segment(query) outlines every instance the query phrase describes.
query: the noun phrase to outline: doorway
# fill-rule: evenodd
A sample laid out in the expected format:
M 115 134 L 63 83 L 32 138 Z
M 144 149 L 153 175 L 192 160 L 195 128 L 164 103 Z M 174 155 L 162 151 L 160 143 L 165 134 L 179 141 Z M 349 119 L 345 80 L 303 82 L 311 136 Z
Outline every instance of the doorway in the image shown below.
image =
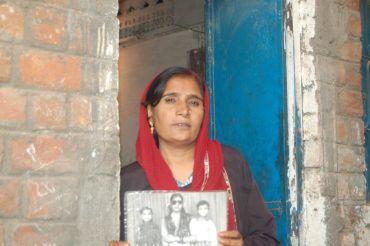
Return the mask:
M 286 145 L 285 112 L 285 60 L 283 46 L 283 0 L 254 0 L 250 1 L 240 0 L 229 1 L 225 0 L 210 0 L 136 1 L 122 0 L 121 5 L 121 40 L 119 70 L 120 86 L 119 93 L 120 115 L 121 163 L 125 165 L 135 160 L 135 145 L 138 122 L 138 112 L 140 96 L 146 84 L 151 80 L 152 76 L 167 67 L 177 65 L 192 68 L 205 75 L 210 90 L 211 100 L 211 136 L 223 143 L 237 148 L 248 161 L 268 207 L 275 217 L 277 222 L 279 240 L 285 245 L 289 244 L 289 235 L 286 196 L 286 162 L 285 149 Z M 204 50 L 206 54 L 204 63 Z

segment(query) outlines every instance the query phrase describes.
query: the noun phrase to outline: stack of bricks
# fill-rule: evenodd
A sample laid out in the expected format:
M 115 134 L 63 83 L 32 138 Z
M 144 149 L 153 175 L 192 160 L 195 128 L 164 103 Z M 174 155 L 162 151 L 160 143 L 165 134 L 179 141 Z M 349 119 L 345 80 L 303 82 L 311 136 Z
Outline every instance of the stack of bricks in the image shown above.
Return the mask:
M 110 240 L 117 239 L 119 231 L 119 200 L 118 196 L 119 182 L 118 176 L 119 170 L 118 113 L 117 96 L 118 22 L 116 18 L 118 1 L 110 0 L 10 0 L 0 2 L 0 245 L 105 245 Z
M 368 245 L 370 238 L 369 222 L 370 207 L 366 205 L 366 182 L 364 174 L 365 169 L 364 124 L 363 118 L 364 114 L 362 87 L 361 62 L 362 49 L 361 40 L 362 33 L 360 9 L 360 0 L 333 0 L 329 1 L 316 1 L 316 24 L 315 37 L 313 41 L 316 73 L 320 87 L 319 91 L 320 117 L 322 128 L 323 147 L 322 152 L 323 163 L 322 168 L 323 174 L 322 181 L 323 190 L 322 194 L 327 200 L 327 236 L 330 240 L 330 245 Z

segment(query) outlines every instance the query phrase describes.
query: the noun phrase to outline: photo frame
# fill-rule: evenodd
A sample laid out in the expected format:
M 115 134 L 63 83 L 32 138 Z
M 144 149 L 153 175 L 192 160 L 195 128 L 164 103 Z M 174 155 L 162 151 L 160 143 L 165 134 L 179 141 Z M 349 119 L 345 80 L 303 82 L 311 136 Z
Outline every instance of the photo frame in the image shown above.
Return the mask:
M 227 229 L 227 193 L 223 191 L 199 192 L 159 191 L 139 191 L 137 192 L 126 192 L 124 197 L 125 217 L 125 232 L 130 245 L 139 246 L 180 245 L 189 245 L 208 246 L 218 245 L 217 237 L 217 233 Z

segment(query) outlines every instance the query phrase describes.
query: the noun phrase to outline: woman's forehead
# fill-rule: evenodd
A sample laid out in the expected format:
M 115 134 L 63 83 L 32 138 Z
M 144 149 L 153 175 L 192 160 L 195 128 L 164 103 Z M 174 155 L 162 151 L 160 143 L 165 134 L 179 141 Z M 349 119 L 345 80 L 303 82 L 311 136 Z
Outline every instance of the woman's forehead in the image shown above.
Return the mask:
M 201 96 L 202 95 L 200 86 L 199 85 L 193 77 L 189 76 L 177 76 L 173 77 L 168 81 L 164 90 L 164 94 L 170 93 L 187 94 L 193 94 Z

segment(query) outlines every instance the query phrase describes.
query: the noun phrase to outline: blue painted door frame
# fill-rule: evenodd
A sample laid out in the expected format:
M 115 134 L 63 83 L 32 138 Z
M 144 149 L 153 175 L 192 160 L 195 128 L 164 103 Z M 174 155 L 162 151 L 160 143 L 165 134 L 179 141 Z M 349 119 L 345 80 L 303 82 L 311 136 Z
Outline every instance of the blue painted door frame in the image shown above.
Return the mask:
M 278 229 L 278 236 L 283 245 L 287 245 L 289 236 L 286 208 L 286 194 L 285 123 L 285 60 L 283 48 L 283 0 L 206 0 L 205 11 L 206 15 L 207 65 L 207 80 L 209 84 L 212 104 L 211 109 L 211 135 L 222 143 L 233 146 L 240 150 L 249 163 L 261 191 L 270 210 L 276 218 Z

